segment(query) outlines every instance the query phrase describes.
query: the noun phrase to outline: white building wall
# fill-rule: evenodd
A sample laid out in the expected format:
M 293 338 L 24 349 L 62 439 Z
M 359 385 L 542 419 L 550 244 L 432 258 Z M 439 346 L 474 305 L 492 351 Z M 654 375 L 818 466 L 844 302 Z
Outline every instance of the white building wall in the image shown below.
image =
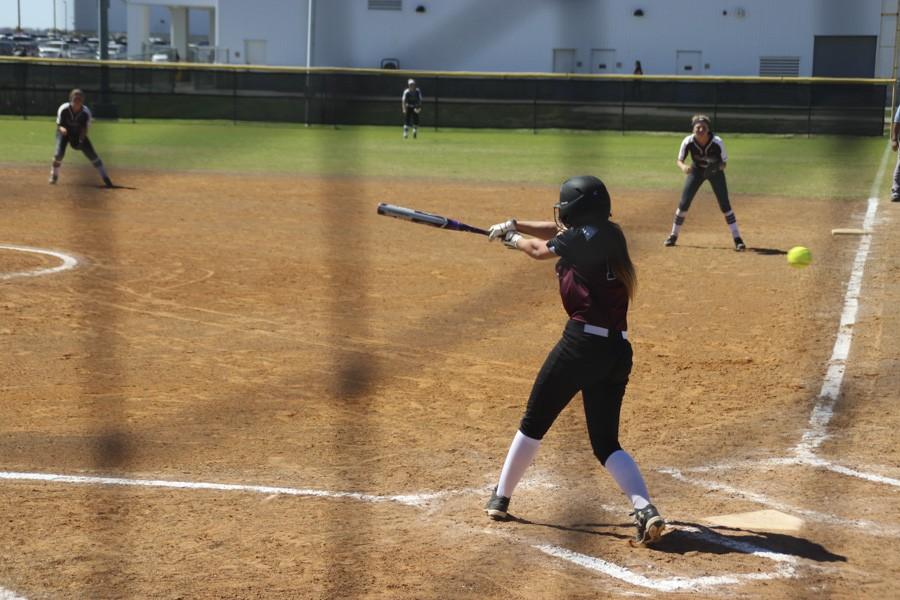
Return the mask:
M 229 61 L 236 64 L 247 64 L 247 42 L 265 41 L 265 64 L 283 66 L 305 66 L 306 59 L 307 2 L 303 0 L 258 0 L 254 2 L 243 0 L 219 0 L 216 20 L 217 46 L 228 49 Z M 338 0 L 338 4 L 344 4 L 346 0 Z M 320 0 L 319 4 L 327 3 Z
M 127 53 L 129 58 L 144 58 L 144 45 L 152 34 L 161 33 L 167 37 L 171 36 L 173 29 L 173 22 L 172 18 L 173 10 L 177 13 L 189 10 L 192 24 L 196 19 L 203 23 L 207 29 L 209 25 L 209 12 L 217 7 L 218 0 L 177 0 L 173 2 L 169 0 L 124 0 L 126 4 L 126 23 L 128 42 L 128 48 Z M 167 17 L 163 20 L 158 18 L 159 11 L 163 11 Z M 163 32 L 159 32 L 158 25 L 168 24 Z M 183 58 L 186 54 L 183 49 L 178 50 Z M 184 28 L 185 24 L 183 20 L 179 24 L 179 28 Z
M 398 58 L 401 68 L 431 70 L 552 71 L 553 48 L 574 48 L 579 65 L 574 72 L 591 73 L 591 49 L 615 49 L 618 73 L 631 73 L 635 60 L 641 60 L 645 74 L 676 74 L 676 51 L 700 50 L 704 75 L 758 75 L 760 56 L 800 56 L 800 76 L 811 75 L 814 35 L 878 35 L 881 28 L 881 0 L 749 0 L 730 2 L 715 0 L 458 0 L 403 0 L 403 11 L 369 11 L 366 0 L 317 0 L 315 64 L 321 66 L 378 67 L 382 58 Z M 636 8 L 644 10 L 644 17 L 633 16 Z M 415 13 L 417 5 L 425 6 L 426 13 Z M 745 10 L 739 17 L 738 6 Z
M 760 56 L 799 56 L 801 77 L 812 75 L 815 35 L 878 35 L 887 28 L 882 19 L 883 4 L 897 6 L 892 0 L 612 0 L 404 0 L 400 11 L 369 10 L 367 0 L 314 0 L 315 6 L 313 66 L 377 68 L 385 58 L 397 58 L 402 69 L 531 72 L 553 71 L 553 48 L 572 48 L 576 54 L 575 73 L 592 73 L 592 49 L 615 50 L 610 72 L 631 74 L 635 61 L 640 59 L 645 74 L 677 74 L 677 51 L 700 51 L 699 75 L 758 75 Z M 246 65 L 248 48 L 256 58 L 270 65 L 306 65 L 307 0 L 131 0 L 157 7 L 215 5 L 216 46 L 227 49 L 230 62 Z M 882 35 L 875 75 L 888 76 L 893 62 L 893 47 L 887 49 Z M 636 8 L 643 9 L 644 16 L 633 15 Z M 418 5 L 426 8 L 424 13 L 415 12 Z
M 99 17 L 98 0 L 74 0 L 74 19 L 73 28 L 79 32 L 95 34 L 98 30 Z M 127 9 L 126 0 L 109 0 L 109 29 L 111 33 L 123 33 L 127 31 Z M 149 17 L 150 33 L 154 35 L 163 35 L 168 36 L 171 24 L 170 11 L 166 6 L 152 6 Z M 203 13 L 195 11 L 190 13 L 190 34 L 197 36 L 203 36 L 208 34 L 208 21 Z M 73 1 L 69 1 L 69 11 L 73 10 Z M 183 6 L 189 3 L 178 0 L 178 4 Z M 58 15 L 61 15 L 61 5 L 58 9 Z

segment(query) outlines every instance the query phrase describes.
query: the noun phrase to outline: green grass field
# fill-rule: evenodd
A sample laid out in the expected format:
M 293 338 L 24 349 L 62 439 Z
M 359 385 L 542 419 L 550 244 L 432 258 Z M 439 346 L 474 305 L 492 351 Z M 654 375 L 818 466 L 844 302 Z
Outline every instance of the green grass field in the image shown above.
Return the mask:
M 422 130 L 418 140 L 401 140 L 400 127 L 306 127 L 290 124 L 238 124 L 214 122 L 146 121 L 138 122 L 96 122 L 91 135 L 96 148 L 111 169 L 126 168 L 402 178 L 430 178 L 485 182 L 557 183 L 574 174 L 596 173 L 614 189 L 680 190 L 682 178 L 674 163 L 683 134 L 548 131 L 490 130 Z M 731 193 L 847 199 L 866 198 L 886 144 L 885 138 L 734 135 L 722 133 L 730 157 L 728 175 Z M 50 161 L 53 145 L 53 120 L 1 118 L 0 137 L 8 142 L 0 148 L 0 163 L 44 164 Z

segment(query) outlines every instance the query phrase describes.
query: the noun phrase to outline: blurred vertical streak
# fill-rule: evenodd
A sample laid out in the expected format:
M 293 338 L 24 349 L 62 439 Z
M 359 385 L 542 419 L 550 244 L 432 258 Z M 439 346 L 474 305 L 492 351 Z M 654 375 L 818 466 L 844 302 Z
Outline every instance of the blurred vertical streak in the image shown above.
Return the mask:
M 357 128 L 342 128 L 342 161 L 339 180 L 318 188 L 330 191 L 319 198 L 324 214 L 325 238 L 329 246 L 326 259 L 330 285 L 329 331 L 334 348 L 330 357 L 332 380 L 328 386 L 330 396 L 324 400 L 335 402 L 332 443 L 329 449 L 333 461 L 345 466 L 332 485 L 342 490 L 369 492 L 378 481 L 378 474 L 370 468 L 356 469 L 363 458 L 369 457 L 378 434 L 366 420 L 372 398 L 368 396 L 375 368 L 369 356 L 356 351 L 356 338 L 366 338 L 369 328 L 367 304 L 368 268 L 367 253 L 371 250 L 366 242 L 366 230 L 356 217 L 361 211 L 360 206 L 365 200 L 362 161 L 355 138 L 360 135 Z M 365 564 L 371 557 L 356 550 L 366 545 L 372 533 L 367 516 L 370 509 L 367 504 L 334 502 L 327 505 L 328 548 L 323 557 L 327 574 L 324 596 L 330 598 L 356 598 L 370 593 L 360 575 L 369 571 Z M 324 101 L 331 109 L 330 124 L 337 130 L 349 115 L 353 106 L 341 104 L 338 92 L 345 83 L 340 75 L 322 76 Z M 330 152 L 323 148 L 319 156 L 329 156 Z M 352 189 L 352 195 L 342 191 Z
M 100 188 L 99 174 L 93 169 L 77 169 L 78 153 L 69 149 L 69 173 L 77 182 L 72 189 L 70 221 L 76 246 L 90 264 L 76 279 L 76 293 L 82 299 L 79 332 L 83 349 L 79 401 L 88 407 L 93 421 L 84 435 L 91 443 L 90 456 L 93 472 L 106 475 L 125 475 L 131 452 L 131 443 L 125 422 L 123 403 L 126 384 L 122 356 L 121 314 L 112 306 L 122 301 L 118 285 L 118 251 L 115 204 L 111 202 L 114 191 Z M 94 570 L 84 587 L 92 598 L 129 596 L 130 524 L 128 520 L 128 493 L 115 487 L 86 491 L 86 512 L 92 516 L 90 547 L 86 550 Z
M 588 489 L 583 490 L 573 489 L 567 494 L 562 494 L 562 490 L 547 492 L 561 494 L 560 502 L 564 508 L 561 512 L 562 546 L 570 548 L 584 547 L 585 537 L 575 525 L 587 519 L 595 519 L 589 522 L 602 522 L 603 515 L 579 499 L 619 493 L 615 483 L 591 453 L 585 471 L 595 474 L 583 483 Z M 613 29 L 608 25 L 614 14 L 608 8 L 609 3 L 565 2 L 558 4 L 559 10 L 557 22 L 559 39 L 567 40 L 573 48 L 597 48 L 614 48 L 594 32 Z M 568 166 L 585 164 L 584 154 L 598 155 L 598 149 L 588 144 L 601 144 L 606 137 L 591 135 L 582 135 L 568 130 L 558 137 L 557 151 L 559 155 L 558 164 L 563 165 L 563 172 L 558 173 L 556 183 L 561 184 L 570 177 L 581 175 L 594 175 L 605 181 L 610 178 L 610 174 L 599 168 L 589 173 L 575 172 L 582 169 Z M 573 596 L 572 585 L 577 587 L 575 578 L 560 578 L 552 598 L 563 599 Z M 576 56 L 576 71 L 587 74 L 592 72 L 592 56 Z M 586 90 L 574 84 L 575 100 L 595 98 L 595 89 Z M 579 392 L 571 401 L 566 410 L 580 413 L 583 420 L 582 396 Z M 575 103 L 571 109 L 575 113 L 567 119 L 573 128 L 583 129 L 589 126 L 578 122 L 579 106 Z M 552 206 L 559 198 L 547 197 L 545 203 L 547 220 L 553 220 Z M 555 338 L 540 341 L 548 353 L 556 342 Z M 571 441 L 580 446 L 588 441 L 583 427 L 579 432 L 583 439 Z M 616 192 L 611 189 L 613 212 L 615 214 Z M 590 87 L 600 86 L 602 82 L 590 81 Z M 569 474 L 560 473 L 560 480 L 569 479 Z M 565 318 L 565 314 L 560 307 L 559 317 Z M 623 503 L 623 513 L 631 508 Z M 587 68 L 578 68 L 579 64 L 587 65 Z M 603 23 L 602 27 L 594 27 L 598 23 Z M 629 232 L 625 226 L 626 238 Z M 557 466 L 562 461 L 555 460 Z

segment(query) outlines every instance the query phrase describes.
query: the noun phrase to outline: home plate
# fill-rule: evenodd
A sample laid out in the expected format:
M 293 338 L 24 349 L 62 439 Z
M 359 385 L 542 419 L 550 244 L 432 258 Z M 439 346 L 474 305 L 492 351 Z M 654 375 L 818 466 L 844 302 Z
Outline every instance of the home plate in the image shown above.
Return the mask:
M 785 532 L 798 532 L 805 522 L 801 519 L 775 510 L 768 509 L 764 510 L 706 517 L 703 520 L 711 524 L 726 527 L 731 527 L 740 529 Z

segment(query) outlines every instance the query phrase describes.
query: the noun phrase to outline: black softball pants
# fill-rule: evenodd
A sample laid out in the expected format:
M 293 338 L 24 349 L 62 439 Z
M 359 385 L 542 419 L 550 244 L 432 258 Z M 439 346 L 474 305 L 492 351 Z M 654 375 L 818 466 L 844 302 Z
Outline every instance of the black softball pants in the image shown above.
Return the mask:
M 697 192 L 704 181 L 708 179 L 716 197 L 720 210 L 724 213 L 728 213 L 731 209 L 725 175 L 724 171 L 717 171 L 707 177 L 702 170 L 694 168 L 686 177 L 680 202 L 678 207 L 681 212 L 687 212 Z
M 61 162 L 64 158 L 69 141 L 68 137 L 63 135 L 59 131 L 56 134 L 56 145 L 54 158 L 57 162 Z M 89 139 L 85 138 L 80 144 L 77 149 L 83 152 L 88 159 L 93 163 L 97 162 L 99 158 Z
M 583 323 L 570 320 L 565 327 L 562 337 L 547 357 L 535 380 L 519 430 L 532 439 L 542 439 L 562 411 L 576 394 L 581 390 L 587 427 L 593 451 L 603 465 L 613 452 L 621 449 L 618 439 L 620 409 L 631 370 L 633 353 L 630 343 L 621 337 L 621 332 L 610 331 L 610 337 L 585 334 Z
M 419 123 L 419 113 L 415 111 L 415 107 L 409 107 L 406 109 L 405 120 L 405 126 L 414 126 L 418 127 Z

